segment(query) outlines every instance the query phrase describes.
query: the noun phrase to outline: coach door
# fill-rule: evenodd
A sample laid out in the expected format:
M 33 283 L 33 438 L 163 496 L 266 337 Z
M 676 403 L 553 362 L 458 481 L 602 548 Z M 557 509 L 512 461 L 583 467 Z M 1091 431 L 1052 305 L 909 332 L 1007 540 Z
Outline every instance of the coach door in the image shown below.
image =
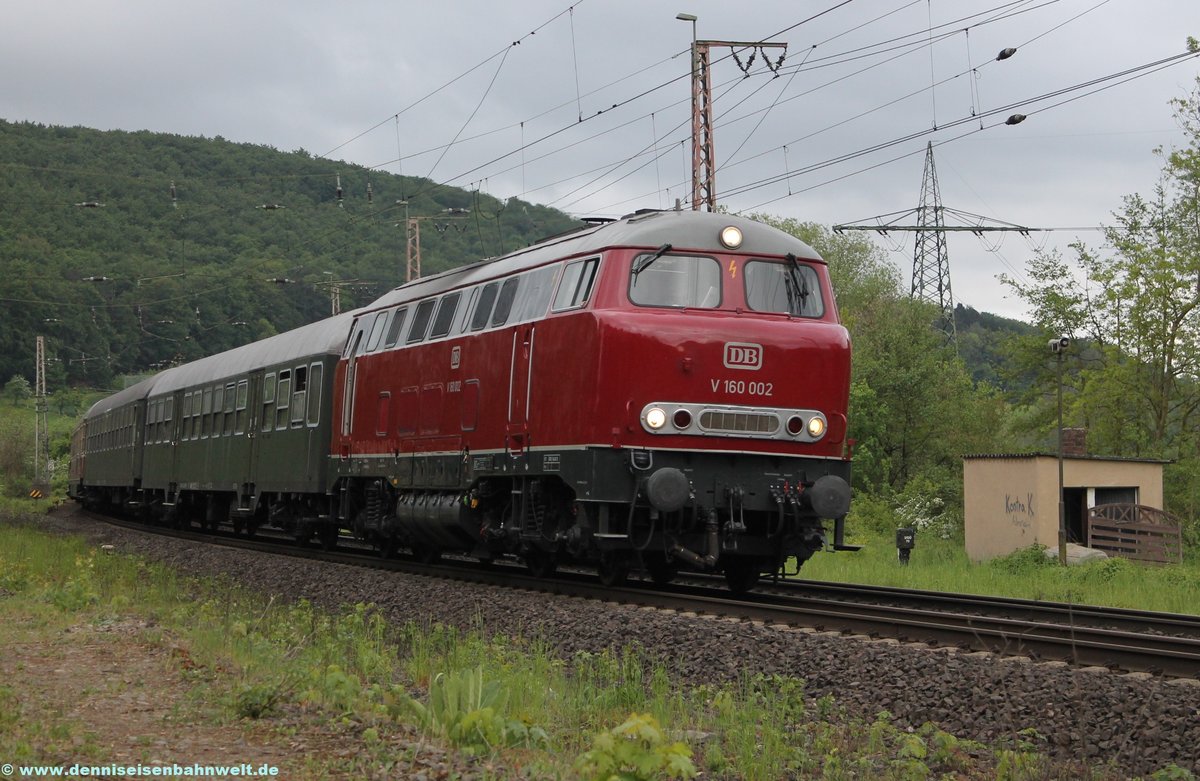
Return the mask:
M 508 410 L 508 419 L 506 440 L 508 449 L 515 453 L 523 452 L 530 443 L 529 423 L 535 342 L 535 324 L 529 323 L 517 327 L 513 333 Z

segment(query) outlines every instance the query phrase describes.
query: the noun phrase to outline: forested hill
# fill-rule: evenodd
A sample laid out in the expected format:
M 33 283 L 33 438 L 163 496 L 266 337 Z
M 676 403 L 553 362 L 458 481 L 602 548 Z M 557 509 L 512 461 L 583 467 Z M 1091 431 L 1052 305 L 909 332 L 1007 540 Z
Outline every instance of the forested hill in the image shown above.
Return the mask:
M 326 316 L 330 310 L 329 282 L 350 282 L 340 290 L 343 310 L 366 302 L 403 281 L 406 250 L 405 214 L 420 218 L 422 271 L 426 274 L 509 251 L 579 224 L 562 212 L 512 199 L 505 203 L 486 195 L 313 156 L 304 151 L 283 152 L 267 146 L 149 132 L 100 131 L 0 121 L 0 384 L 18 373 L 33 381 L 36 335 L 47 337 L 48 379 L 56 388 L 68 383 L 110 388 L 115 376 L 217 352 Z
M 17 374 L 34 381 L 36 335 L 47 337 L 48 384 L 112 388 L 118 375 L 133 374 L 218 352 L 324 317 L 330 313 L 330 283 L 341 283 L 342 310 L 366 303 L 404 281 L 406 248 L 405 214 L 420 218 L 422 271 L 427 274 L 519 248 L 579 224 L 562 212 L 513 199 L 504 203 L 485 195 L 312 156 L 305 151 L 283 152 L 267 146 L 149 132 L 101 131 L 0 121 L 0 385 Z M 1003 386 L 997 344 L 1021 324 L 958 307 L 960 352 L 974 378 Z

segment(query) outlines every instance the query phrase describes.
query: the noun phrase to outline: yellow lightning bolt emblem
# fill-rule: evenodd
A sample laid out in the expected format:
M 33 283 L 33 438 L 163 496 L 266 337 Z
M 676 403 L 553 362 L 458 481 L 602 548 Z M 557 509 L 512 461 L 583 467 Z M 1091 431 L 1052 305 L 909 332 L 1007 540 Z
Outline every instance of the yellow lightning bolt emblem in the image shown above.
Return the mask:
M 731 260 L 729 264 L 728 270 L 731 278 L 736 278 L 736 264 L 734 260 Z

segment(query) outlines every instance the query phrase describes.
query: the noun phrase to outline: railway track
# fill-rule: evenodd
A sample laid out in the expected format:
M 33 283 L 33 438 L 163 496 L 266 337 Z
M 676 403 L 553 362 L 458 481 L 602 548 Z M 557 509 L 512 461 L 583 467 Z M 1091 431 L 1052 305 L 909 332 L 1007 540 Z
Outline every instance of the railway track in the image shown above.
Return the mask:
M 551 578 L 534 578 L 515 562 L 485 566 L 468 562 L 422 563 L 409 559 L 385 559 L 343 538 L 335 550 L 299 546 L 283 538 L 262 537 L 249 539 L 228 533 L 213 534 L 156 527 L 89 513 L 90 518 L 141 532 L 163 534 L 193 541 L 343 564 L 676 611 L 726 617 L 880 639 L 941 646 L 1121 671 L 1191 678 L 1200 678 L 1200 617 L 1111 608 L 812 581 L 769 581 L 758 592 L 735 597 L 720 585 L 705 585 L 702 578 L 687 577 L 688 582 L 661 588 L 637 579 L 622 587 L 605 587 L 590 573 L 563 571 Z

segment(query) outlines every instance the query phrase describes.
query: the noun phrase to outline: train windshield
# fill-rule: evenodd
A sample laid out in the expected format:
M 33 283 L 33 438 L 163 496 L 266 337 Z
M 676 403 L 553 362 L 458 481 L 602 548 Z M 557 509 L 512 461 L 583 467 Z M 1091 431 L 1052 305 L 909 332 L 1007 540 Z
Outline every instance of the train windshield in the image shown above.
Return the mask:
M 646 253 L 636 257 L 633 262 L 629 287 L 629 300 L 640 306 L 714 309 L 721 304 L 721 266 L 715 258 L 707 257 Z
M 784 313 L 794 316 L 817 318 L 824 316 L 825 309 L 817 272 L 810 266 L 793 260 L 789 262 L 763 261 L 751 261 L 745 264 L 744 275 L 746 305 L 754 311 Z

